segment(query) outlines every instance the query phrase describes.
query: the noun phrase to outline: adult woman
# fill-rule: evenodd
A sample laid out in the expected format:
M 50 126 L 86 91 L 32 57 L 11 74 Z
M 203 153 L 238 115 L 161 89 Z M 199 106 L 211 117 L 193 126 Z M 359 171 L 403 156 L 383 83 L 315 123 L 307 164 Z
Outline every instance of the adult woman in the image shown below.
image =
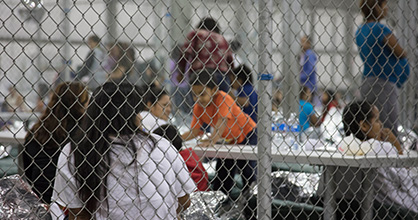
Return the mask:
M 398 104 L 398 88 L 407 80 L 409 73 L 409 66 L 406 57 L 406 52 L 398 43 L 396 38 L 390 29 L 380 22 L 387 14 L 387 0 L 361 0 L 360 8 L 365 18 L 365 23 L 360 26 L 356 33 L 356 43 L 359 47 L 360 55 L 364 63 L 364 73 L 363 71 L 364 80 L 360 89 L 361 95 L 368 101 L 376 106 L 381 111 L 380 118 L 386 127 L 391 129 L 395 134 L 397 133 L 398 115 L 399 109 Z
M 143 90 L 148 90 L 144 95 L 144 103 L 148 109 L 148 111 L 142 111 L 140 114 L 142 118 L 142 125 L 147 131 L 151 132 L 162 125 L 169 124 L 169 119 L 171 112 L 171 101 L 170 97 L 167 92 L 162 89 L 158 87 L 152 87 L 149 89 L 145 86 Z
M 53 200 L 60 205 L 69 208 L 69 219 L 92 219 L 176 219 L 176 214 L 190 205 L 189 194 L 195 190 L 195 186 L 177 150 L 166 140 L 143 132 L 139 129 L 141 120 L 138 114 L 140 110 L 140 97 L 136 89 L 133 85 L 125 83 L 118 85 L 111 83 L 106 83 L 102 88 L 95 90 L 82 127 L 85 133 L 81 140 L 71 143 L 64 148 L 59 158 L 57 175 L 54 187 Z
M 58 85 L 53 93 L 46 109 L 38 122 L 31 129 L 25 139 L 23 158 L 23 162 L 25 171 L 25 175 L 28 180 L 33 186 L 34 191 L 45 203 L 50 203 L 52 194 L 56 167 L 58 160 L 59 153 L 63 147 L 74 137 L 74 133 L 77 129 L 77 121 L 81 119 L 88 102 L 88 94 L 86 88 L 83 84 L 74 82 L 72 83 L 65 82 Z

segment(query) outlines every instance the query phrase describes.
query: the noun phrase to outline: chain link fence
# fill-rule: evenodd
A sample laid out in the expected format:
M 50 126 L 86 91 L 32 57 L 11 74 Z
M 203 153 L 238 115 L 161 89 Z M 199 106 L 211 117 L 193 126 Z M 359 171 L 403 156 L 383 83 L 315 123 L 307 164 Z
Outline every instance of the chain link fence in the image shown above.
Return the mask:
M 0 4 L 0 92 L 2 99 L 0 142 L 0 182 L 1 218 L 24 219 L 62 219 L 69 217 L 108 219 L 335 219 L 418 219 L 417 145 L 418 135 L 416 72 L 416 31 L 418 2 L 414 0 L 385 1 L 381 0 L 339 1 L 335 0 L 175 1 L 107 0 L 103 1 L 3 0 Z

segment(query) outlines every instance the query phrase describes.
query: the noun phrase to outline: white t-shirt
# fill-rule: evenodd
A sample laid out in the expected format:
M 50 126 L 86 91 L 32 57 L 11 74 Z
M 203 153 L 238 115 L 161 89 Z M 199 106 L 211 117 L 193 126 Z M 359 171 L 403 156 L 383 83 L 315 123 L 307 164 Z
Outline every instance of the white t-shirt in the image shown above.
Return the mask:
M 144 129 L 151 133 L 152 132 L 160 126 L 168 124 L 168 121 L 158 118 L 151 114 L 150 112 L 146 111 L 141 111 L 140 114 L 142 118 L 142 124 Z
M 404 168 L 382 167 L 377 169 L 377 177 L 374 179 L 373 184 L 376 194 L 377 201 L 390 205 L 395 204 L 411 210 L 418 214 L 418 170 L 416 167 Z M 344 152 L 348 155 L 360 155 L 365 154 L 369 156 L 376 155 L 397 155 L 398 153 L 395 147 L 391 143 L 370 139 L 363 142 L 351 135 L 344 138 L 342 142 L 339 144 L 338 149 L 344 153 Z
M 125 146 L 113 144 L 111 154 L 112 162 L 107 181 L 107 203 L 103 202 L 100 206 L 99 210 L 96 214 L 96 219 L 117 219 L 172 220 L 177 219 L 176 212 L 178 205 L 177 199 L 194 191 L 196 187 L 188 171 L 182 158 L 174 147 L 166 140 L 156 135 L 151 135 L 158 141 L 153 148 L 151 140 L 145 140 L 145 136 L 137 135 L 135 141 L 138 151 L 136 163 L 129 165 L 133 158 L 132 152 L 128 150 Z M 73 155 L 70 155 L 71 146 L 69 144 L 64 147 L 58 161 L 57 171 L 52 200 L 65 207 L 72 208 L 79 208 L 83 207 L 83 203 L 78 197 L 76 181 L 73 175 L 74 163 Z

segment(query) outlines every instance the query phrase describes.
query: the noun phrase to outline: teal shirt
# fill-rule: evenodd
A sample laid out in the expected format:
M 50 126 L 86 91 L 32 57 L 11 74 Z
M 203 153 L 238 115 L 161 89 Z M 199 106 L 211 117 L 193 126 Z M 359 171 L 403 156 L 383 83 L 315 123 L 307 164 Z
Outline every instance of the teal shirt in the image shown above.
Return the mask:
M 310 119 L 311 115 L 315 114 L 314 109 L 312 104 L 304 100 L 300 100 L 299 103 L 299 122 L 302 128 L 302 132 L 303 131 L 310 127 Z
M 384 38 L 393 32 L 386 26 L 380 23 L 374 22 L 369 22 L 360 26 L 356 32 L 355 37 L 356 43 L 359 49 L 360 56 L 364 63 L 363 77 L 378 77 L 389 81 L 396 84 L 399 88 L 406 81 L 410 73 L 409 65 L 407 59 L 405 58 L 400 59 L 394 55 L 393 51 L 388 46 L 384 44 Z

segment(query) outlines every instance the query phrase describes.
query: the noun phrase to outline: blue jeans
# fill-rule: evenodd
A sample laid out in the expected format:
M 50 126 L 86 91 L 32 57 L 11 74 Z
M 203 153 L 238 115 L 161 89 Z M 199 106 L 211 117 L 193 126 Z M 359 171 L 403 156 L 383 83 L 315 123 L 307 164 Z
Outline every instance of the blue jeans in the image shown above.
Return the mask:
M 234 179 L 234 175 L 238 172 L 241 174 L 243 182 L 243 187 L 242 191 L 246 190 L 252 182 L 256 181 L 256 161 L 239 160 L 227 159 L 217 159 L 216 170 L 217 172 L 214 180 L 213 181 L 213 190 L 220 190 L 228 195 L 234 186 L 235 182 Z M 246 138 L 239 144 L 242 145 L 257 145 L 257 130 L 255 129 L 247 134 Z

